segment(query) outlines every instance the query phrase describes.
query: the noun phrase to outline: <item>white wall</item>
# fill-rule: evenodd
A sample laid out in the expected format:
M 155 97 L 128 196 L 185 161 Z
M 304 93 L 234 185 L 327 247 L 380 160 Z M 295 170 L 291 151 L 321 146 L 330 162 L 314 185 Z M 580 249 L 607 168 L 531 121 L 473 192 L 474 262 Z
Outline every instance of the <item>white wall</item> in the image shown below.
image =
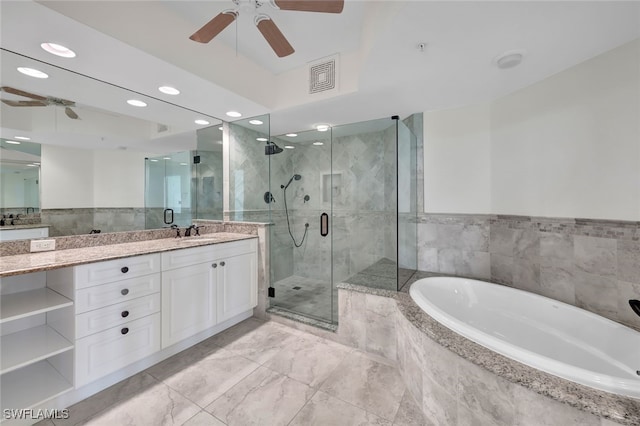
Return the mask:
M 490 164 L 491 146 L 490 148 L 489 104 L 455 109 L 424 113 L 424 203 L 426 212 L 437 213 L 475 213 L 479 214 L 491 212 Z
M 144 162 L 145 154 L 136 152 L 122 151 L 97 151 L 49 145 L 42 145 L 41 176 L 42 209 L 67 208 L 119 207 L 144 207 Z
M 469 107 L 437 112 L 425 113 L 425 211 L 430 212 L 511 214 L 554 217 L 570 217 L 633 220 L 640 220 L 640 41 L 636 40 L 526 88 L 494 101 L 487 106 Z M 489 192 L 484 179 L 490 175 Z

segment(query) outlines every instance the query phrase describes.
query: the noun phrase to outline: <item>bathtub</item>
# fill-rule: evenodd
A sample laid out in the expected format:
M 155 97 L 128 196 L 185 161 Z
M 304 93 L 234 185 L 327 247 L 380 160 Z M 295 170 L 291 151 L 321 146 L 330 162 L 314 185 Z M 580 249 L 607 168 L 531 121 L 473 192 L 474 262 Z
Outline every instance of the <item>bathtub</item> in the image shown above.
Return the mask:
M 526 365 L 577 383 L 608 392 L 640 399 L 640 333 L 622 325 L 574 306 L 520 290 L 476 280 L 448 277 L 434 277 L 417 280 L 410 288 L 410 295 L 420 308 L 440 323 L 459 334 L 483 346 Z

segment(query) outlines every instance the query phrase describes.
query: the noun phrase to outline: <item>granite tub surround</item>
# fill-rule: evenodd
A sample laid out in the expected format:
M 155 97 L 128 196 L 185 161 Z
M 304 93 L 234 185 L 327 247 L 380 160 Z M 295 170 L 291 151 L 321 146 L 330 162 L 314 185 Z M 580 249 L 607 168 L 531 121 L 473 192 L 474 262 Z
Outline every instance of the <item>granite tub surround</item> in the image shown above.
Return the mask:
M 38 272 L 96 262 L 152 253 L 190 248 L 205 245 L 222 243 L 246 239 L 257 238 L 253 235 L 234 233 L 219 232 L 199 237 L 175 238 L 165 238 L 134 242 L 116 243 L 80 248 L 73 248 L 37 253 L 20 254 L 9 256 L 2 256 L 0 264 L 0 277 L 4 277 L 34 272 Z
M 442 325 L 421 310 L 405 292 L 394 292 L 349 284 L 340 284 L 341 320 L 338 331 L 339 338 L 344 343 L 393 360 L 388 353 L 375 352 L 378 337 L 385 336 L 385 344 L 396 348 L 395 359 L 408 391 L 431 422 L 426 424 L 445 425 L 489 424 L 494 425 L 609 425 L 613 424 L 634 425 L 640 424 L 640 400 L 603 392 L 565 380 L 532 368 L 500 355 L 457 334 Z M 382 319 L 393 321 L 392 325 L 384 324 Z
M 628 300 L 640 298 L 640 222 L 565 218 L 548 218 L 519 216 L 444 214 L 424 214 L 419 217 L 418 232 L 418 261 L 420 270 L 485 280 L 532 292 L 583 308 L 636 329 L 640 329 L 640 318 L 628 307 Z

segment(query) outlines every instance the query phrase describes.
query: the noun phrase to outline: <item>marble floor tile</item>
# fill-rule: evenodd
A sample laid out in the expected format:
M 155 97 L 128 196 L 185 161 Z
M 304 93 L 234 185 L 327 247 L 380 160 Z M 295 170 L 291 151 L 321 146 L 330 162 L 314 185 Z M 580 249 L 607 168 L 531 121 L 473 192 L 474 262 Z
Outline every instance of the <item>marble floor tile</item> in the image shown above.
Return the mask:
M 207 411 L 230 426 L 248 426 L 287 425 L 312 396 L 316 390 L 308 386 L 264 367 L 260 367 L 228 391 L 206 408 Z
M 260 365 L 225 349 L 220 348 L 203 359 L 172 375 L 164 380 L 166 384 L 203 408 L 208 405 L 256 369 Z
M 182 426 L 225 426 L 225 424 L 221 421 L 210 414 L 203 410 L 185 422 Z
M 208 339 L 187 349 L 182 351 L 147 369 L 146 372 L 159 380 L 163 380 L 184 369 L 204 359 L 210 354 L 221 348 L 209 342 L 213 339 Z
M 433 423 L 426 419 L 421 409 L 414 400 L 409 392 L 405 391 L 393 423 L 394 426 L 419 426 L 430 425 Z
M 319 390 L 308 403 L 303 407 L 290 424 L 290 426 L 324 426 L 328 425 L 337 426 L 363 426 L 368 425 L 391 426 L 391 422 L 348 403 L 333 397 Z
M 80 424 L 92 426 L 105 425 L 131 426 L 150 425 L 158 426 L 163 425 L 181 425 L 200 411 L 199 407 L 163 383 L 159 382 L 153 386 L 134 396 L 113 405 L 95 416 Z
M 351 349 L 343 345 L 310 335 L 301 335 L 291 342 L 267 362 L 264 366 L 308 385 L 312 387 L 317 387 L 323 383 L 351 350 Z
M 404 383 L 397 369 L 389 365 L 374 360 L 359 352 L 351 352 L 342 362 L 320 388 L 320 390 L 393 422 L 405 389 Z

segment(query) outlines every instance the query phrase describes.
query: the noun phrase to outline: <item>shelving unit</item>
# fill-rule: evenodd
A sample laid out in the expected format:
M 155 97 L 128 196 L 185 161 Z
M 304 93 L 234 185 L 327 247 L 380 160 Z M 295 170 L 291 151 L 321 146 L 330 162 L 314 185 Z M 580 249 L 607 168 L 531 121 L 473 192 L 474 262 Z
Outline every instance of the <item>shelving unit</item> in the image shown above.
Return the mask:
M 74 345 L 63 337 L 53 329 L 47 325 L 39 326 L 0 337 L 0 374 L 4 374 L 36 362 L 73 349 Z
M 73 305 L 73 301 L 48 288 L 41 288 L 37 289 L 4 295 L 0 298 L 0 324 L 6 322 L 20 319 Z
M 1 381 L 2 409 L 32 408 L 48 400 L 56 397 L 72 389 L 73 385 L 63 378 L 48 362 L 43 360 L 38 362 L 3 375 Z

